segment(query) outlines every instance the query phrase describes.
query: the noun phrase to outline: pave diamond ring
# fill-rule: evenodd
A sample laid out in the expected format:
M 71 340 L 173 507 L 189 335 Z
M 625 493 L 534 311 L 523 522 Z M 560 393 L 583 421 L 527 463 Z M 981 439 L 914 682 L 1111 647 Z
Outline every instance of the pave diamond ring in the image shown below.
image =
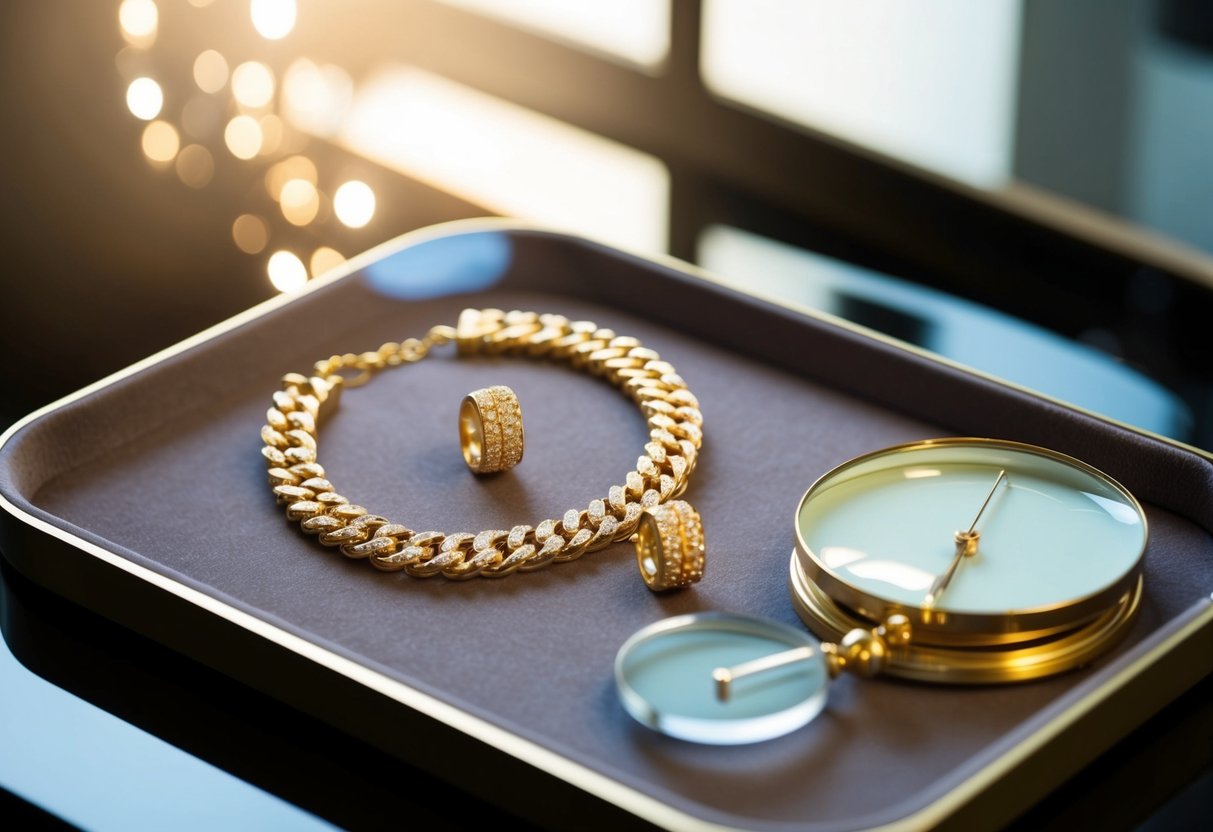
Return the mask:
M 485 474 L 507 470 L 520 462 L 524 452 L 524 435 L 519 402 L 513 390 L 506 386 L 498 385 L 473 391 L 462 400 L 459 416 L 459 435 L 463 457 L 469 468 L 476 474 Z

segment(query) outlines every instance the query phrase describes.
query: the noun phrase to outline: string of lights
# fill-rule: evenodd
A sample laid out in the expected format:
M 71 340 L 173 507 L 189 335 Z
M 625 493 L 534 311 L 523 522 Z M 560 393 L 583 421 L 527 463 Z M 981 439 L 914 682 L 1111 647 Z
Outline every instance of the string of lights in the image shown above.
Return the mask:
M 353 100 L 353 82 L 348 72 L 332 64 L 320 65 L 304 57 L 294 57 L 279 74 L 269 62 L 255 59 L 232 64 L 220 48 L 207 48 L 196 55 L 156 53 L 161 20 L 155 0 L 122 0 L 118 9 L 118 25 L 126 44 L 115 61 L 126 82 L 125 102 L 131 115 L 146 123 L 141 134 L 141 150 L 151 168 L 173 173 L 190 189 L 207 189 L 223 166 L 237 166 L 237 174 L 261 183 L 278 211 L 253 208 L 233 218 L 230 239 L 241 252 L 264 259 L 267 278 L 279 292 L 297 291 L 310 279 L 340 264 L 346 258 L 335 246 L 324 244 L 305 251 L 299 246 L 277 245 L 279 239 L 290 240 L 289 227 L 315 227 L 325 239 L 336 235 L 324 233 L 335 224 L 355 230 L 367 226 L 376 216 L 376 193 L 361 179 L 339 179 L 318 168 L 309 147 L 316 138 L 334 135 Z M 298 12 L 295 0 L 250 0 L 248 24 L 265 41 L 283 40 L 294 30 Z M 203 10 L 212 0 L 189 0 L 194 9 Z M 174 85 L 173 78 L 188 77 L 187 83 Z

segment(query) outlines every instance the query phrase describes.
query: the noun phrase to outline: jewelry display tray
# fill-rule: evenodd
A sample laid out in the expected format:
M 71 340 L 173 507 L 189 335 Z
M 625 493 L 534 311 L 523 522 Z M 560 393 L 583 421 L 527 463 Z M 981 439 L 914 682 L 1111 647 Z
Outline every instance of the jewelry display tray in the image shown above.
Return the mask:
M 936 359 L 844 322 L 737 293 L 676 262 L 646 260 L 571 236 L 481 221 L 417 231 L 362 257 L 295 297 L 275 299 L 51 406 L 12 427 L 0 448 L 0 548 L 19 571 L 61 594 L 541 825 L 618 827 L 629 821 L 683 829 L 817 830 L 997 824 L 1028 806 L 1213 668 L 1213 461 L 1198 451 L 1141 433 Z M 801 627 L 786 589 L 794 508 L 814 479 L 850 457 L 889 445 L 946 434 L 997 437 L 1043 445 L 1080 458 L 1119 479 L 1145 504 L 1150 532 L 1142 606 L 1126 639 L 1090 666 L 1043 681 L 1001 686 L 954 687 L 844 677 L 832 682 L 825 711 L 811 724 L 776 740 L 730 747 L 696 745 L 659 735 L 633 722 L 616 699 L 612 670 L 616 651 L 632 632 L 665 616 L 711 609 L 753 615 Z M 691 589 L 657 595 L 646 590 L 627 542 L 506 580 L 419 580 L 378 571 L 320 545 L 284 518 L 266 483 L 259 431 L 280 377 L 325 357 L 422 334 L 469 306 L 554 312 L 638 337 L 676 367 L 702 405 L 705 445 L 685 496 L 703 516 L 707 543 L 706 578 Z M 529 357 L 457 358 L 448 346 L 414 365 L 384 371 L 363 387 L 345 390 L 339 411 L 321 427 L 320 459 L 339 492 L 413 530 L 475 531 L 558 517 L 621 484 L 649 436 L 635 404 L 598 378 Z M 509 472 L 482 479 L 468 474 L 458 447 L 457 412 L 464 394 L 495 383 L 512 386 L 522 403 L 527 441 L 524 461 Z

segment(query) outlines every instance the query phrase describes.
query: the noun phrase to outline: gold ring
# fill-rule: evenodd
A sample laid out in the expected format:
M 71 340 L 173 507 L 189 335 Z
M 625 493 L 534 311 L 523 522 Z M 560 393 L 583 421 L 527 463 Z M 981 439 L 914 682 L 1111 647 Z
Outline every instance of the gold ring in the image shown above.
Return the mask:
M 474 473 L 481 474 L 503 471 L 514 466 L 523 458 L 524 438 L 520 406 L 516 395 L 509 387 L 498 385 L 472 392 L 463 399 L 460 409 L 459 422 L 460 443 L 465 462 Z
M 643 512 L 633 540 L 639 568 L 646 584 L 652 591 L 661 591 L 688 586 L 702 579 L 705 565 L 705 541 L 700 516 L 690 504 L 680 499 L 650 507 Z

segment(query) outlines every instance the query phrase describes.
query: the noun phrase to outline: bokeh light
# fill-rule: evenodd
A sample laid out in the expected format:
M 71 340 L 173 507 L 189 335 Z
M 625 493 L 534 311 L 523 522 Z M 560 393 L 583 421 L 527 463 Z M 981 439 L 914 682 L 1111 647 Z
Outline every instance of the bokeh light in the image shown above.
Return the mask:
M 232 231 L 233 240 L 239 249 L 248 254 L 256 254 L 264 250 L 268 242 L 269 234 L 268 228 L 264 220 L 254 214 L 242 214 L 233 222 Z
M 243 106 L 254 109 L 266 106 L 273 98 L 275 86 L 273 73 L 265 64 L 255 61 L 250 61 L 241 64 L 232 71 L 231 78 L 232 92 L 237 101 Z
M 181 149 L 176 160 L 176 173 L 183 183 L 193 188 L 202 188 L 209 184 L 214 174 L 214 160 L 212 155 L 204 146 L 197 144 L 191 144 Z
M 158 28 L 158 8 L 153 0 L 123 0 L 118 10 L 119 22 L 124 38 L 134 46 L 143 47 L 149 46 L 154 42 Z
M 375 214 L 376 200 L 373 190 L 365 183 L 358 180 L 351 180 L 341 185 L 334 195 L 333 206 L 338 219 L 345 225 L 352 228 L 361 228 L 368 224 Z
M 260 126 L 256 119 L 247 115 L 241 115 L 235 117 L 228 122 L 224 132 L 225 143 L 231 153 L 238 158 L 245 160 L 251 159 L 259 153 L 262 145 L 262 134 Z
M 307 270 L 302 261 L 295 254 L 281 249 L 270 256 L 267 265 L 267 271 L 271 284 L 279 291 L 285 293 L 295 292 L 303 288 L 307 281 Z
M 344 263 L 346 258 L 332 247 L 321 246 L 314 251 L 310 259 L 310 269 L 313 277 L 319 276 Z
M 269 196 L 276 201 L 280 199 L 283 188 L 287 181 L 294 179 L 302 179 L 314 185 L 318 183 L 318 175 L 316 165 L 310 159 L 304 156 L 298 155 L 286 159 L 272 166 L 267 172 L 265 180 L 266 189 Z
M 143 131 L 141 144 L 144 153 L 150 161 L 157 163 L 164 163 L 171 162 L 177 155 L 180 145 L 180 140 L 177 130 L 170 124 L 162 120 L 156 120 L 149 123 Z
M 159 84 L 151 78 L 145 77 L 140 77 L 133 80 L 128 87 L 126 95 L 127 106 L 133 115 L 140 119 L 150 121 L 158 116 L 163 106 L 163 93 Z
M 291 179 L 285 183 L 279 196 L 280 206 L 284 216 L 291 224 L 299 226 L 306 225 L 314 220 L 319 210 L 320 204 L 320 198 L 316 188 L 312 183 L 304 179 Z
M 277 116 L 271 113 L 263 116 L 258 120 L 262 131 L 262 141 L 261 154 L 270 155 L 276 153 L 283 143 L 285 132 L 282 120 Z
M 277 40 L 283 38 L 293 30 L 297 16 L 297 10 L 295 0 L 252 0 L 250 7 L 250 13 L 254 27 L 260 35 L 269 40 Z
M 213 94 L 221 90 L 227 82 L 229 75 L 228 63 L 222 54 L 215 50 L 209 49 L 199 54 L 195 60 L 193 67 L 193 77 L 198 87 L 204 92 Z
M 338 132 L 353 102 L 354 91 L 353 80 L 345 70 L 335 65 L 318 65 L 305 58 L 299 58 L 290 65 L 283 76 L 282 93 L 282 107 L 288 121 L 306 132 L 320 136 L 333 136 Z

